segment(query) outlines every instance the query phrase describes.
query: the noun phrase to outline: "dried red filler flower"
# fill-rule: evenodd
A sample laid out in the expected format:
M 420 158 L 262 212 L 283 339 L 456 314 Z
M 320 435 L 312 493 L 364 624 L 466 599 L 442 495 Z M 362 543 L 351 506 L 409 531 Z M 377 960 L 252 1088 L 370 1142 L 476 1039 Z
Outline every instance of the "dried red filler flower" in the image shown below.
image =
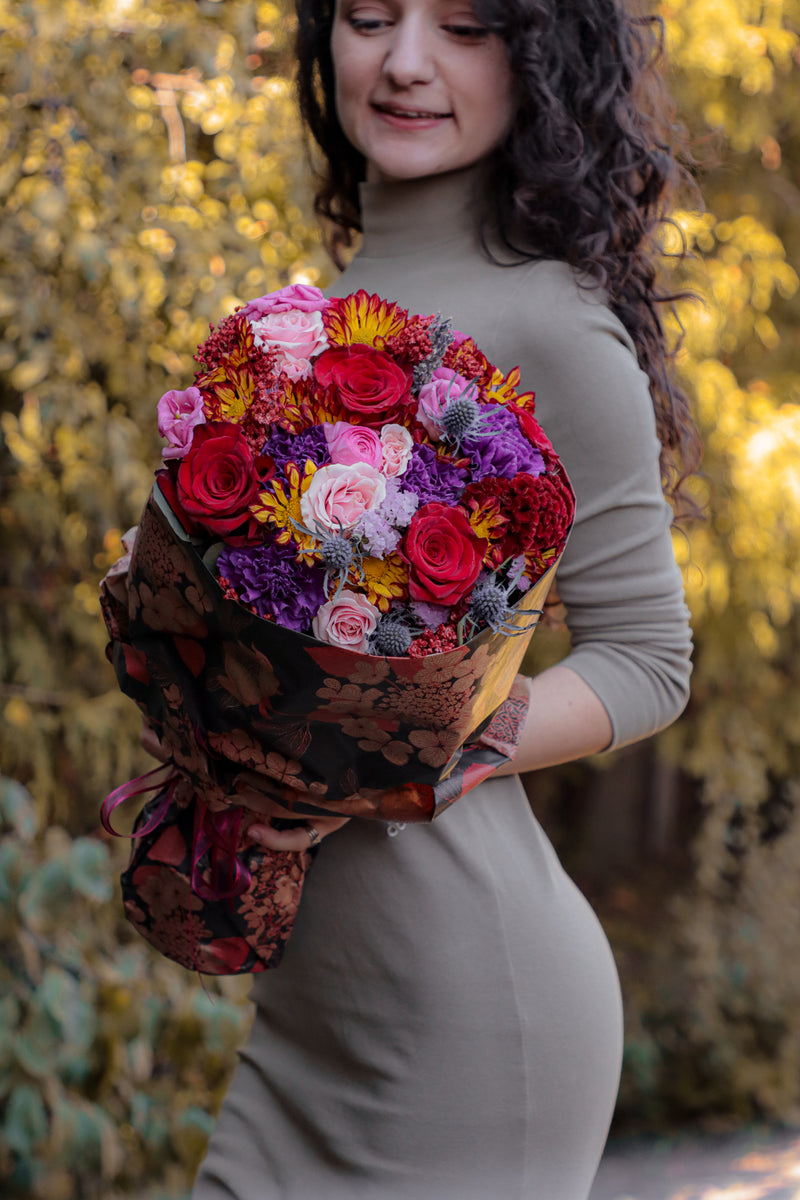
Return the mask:
M 415 316 L 410 319 L 402 332 L 386 339 L 384 348 L 386 353 L 393 357 L 403 360 L 412 365 L 420 364 L 432 351 L 432 343 L 428 330 L 432 319 Z
M 442 624 L 435 630 L 429 630 L 415 638 L 407 652 L 408 657 L 419 658 L 432 654 L 446 651 L 455 648 L 458 643 L 457 632 L 453 624 Z

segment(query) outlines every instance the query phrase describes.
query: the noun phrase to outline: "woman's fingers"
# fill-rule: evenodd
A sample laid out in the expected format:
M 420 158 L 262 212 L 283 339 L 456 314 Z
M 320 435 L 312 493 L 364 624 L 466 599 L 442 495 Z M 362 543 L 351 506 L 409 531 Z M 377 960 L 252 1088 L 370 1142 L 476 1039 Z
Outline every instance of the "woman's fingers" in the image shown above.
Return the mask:
M 296 819 L 290 811 L 265 794 L 257 785 L 260 779 L 257 773 L 248 771 L 240 774 L 239 779 L 252 781 L 255 786 L 238 786 L 235 801 L 265 820 L 256 822 L 248 828 L 247 835 L 250 840 L 269 849 L 284 851 L 301 851 L 306 850 L 343 826 L 349 818 L 333 817 L 322 817 L 309 819 L 290 829 L 275 829 L 270 822 L 276 819 Z M 171 756 L 150 724 L 144 719 L 141 734 L 141 744 L 148 753 L 164 762 Z
M 305 851 L 345 825 L 350 818 L 331 818 L 315 818 L 290 829 L 276 829 L 269 824 L 255 823 L 247 829 L 247 837 L 257 844 L 266 848 L 279 851 Z

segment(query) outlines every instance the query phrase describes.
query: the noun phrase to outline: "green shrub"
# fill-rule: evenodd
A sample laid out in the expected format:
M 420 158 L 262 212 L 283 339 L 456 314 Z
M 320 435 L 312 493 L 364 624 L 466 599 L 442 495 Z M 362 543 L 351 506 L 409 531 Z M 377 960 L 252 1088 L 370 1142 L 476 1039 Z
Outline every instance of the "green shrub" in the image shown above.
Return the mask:
M 110 1200 L 119 1197 L 181 1196 L 187 1190 L 213 1122 L 210 1113 L 218 1104 L 249 1020 L 242 980 L 210 981 L 204 990 L 192 975 L 154 953 L 124 922 L 117 885 L 119 848 L 92 837 L 71 838 L 61 827 L 41 828 L 32 798 L 20 785 L 0 777 L 0 1091 L 0 1177 L 6 1181 L 2 1195 L 12 1198 Z

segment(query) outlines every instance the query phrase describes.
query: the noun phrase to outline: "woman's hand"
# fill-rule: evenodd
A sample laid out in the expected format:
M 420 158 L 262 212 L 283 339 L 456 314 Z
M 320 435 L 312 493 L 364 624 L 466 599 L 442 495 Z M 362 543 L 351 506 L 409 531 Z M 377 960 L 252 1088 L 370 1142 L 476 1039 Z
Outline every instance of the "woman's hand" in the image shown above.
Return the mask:
M 298 819 L 289 811 L 264 794 L 257 786 L 258 777 L 251 772 L 243 772 L 239 780 L 250 775 L 253 779 L 255 787 L 239 786 L 237 790 L 237 802 L 264 817 L 264 821 L 255 822 L 248 828 L 246 837 L 260 846 L 277 851 L 305 851 L 346 824 L 350 818 L 330 816 L 301 819 L 302 823 L 288 829 L 276 829 L 271 823 L 272 819 L 293 820 Z M 167 761 L 169 754 L 148 722 L 144 719 L 140 739 L 143 747 L 148 753 L 162 761 Z
M 251 772 L 243 772 L 237 779 L 237 802 L 264 817 L 264 821 L 255 822 L 249 826 L 246 836 L 259 846 L 278 851 L 302 851 L 307 850 L 346 824 L 350 818 L 333 816 L 327 817 L 300 818 L 266 795 L 258 786 L 258 777 Z M 271 822 L 276 819 L 302 822 L 291 828 L 277 830 Z M 254 779 L 254 786 L 241 785 L 248 775 Z

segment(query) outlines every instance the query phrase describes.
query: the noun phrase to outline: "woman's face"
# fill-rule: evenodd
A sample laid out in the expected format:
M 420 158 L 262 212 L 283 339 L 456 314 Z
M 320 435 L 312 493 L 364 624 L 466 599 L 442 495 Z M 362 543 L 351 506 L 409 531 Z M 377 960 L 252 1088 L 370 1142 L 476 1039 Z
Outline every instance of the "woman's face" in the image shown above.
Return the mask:
M 512 77 L 504 43 L 479 23 L 468 0 L 337 0 L 331 42 L 336 82 L 337 115 L 348 140 L 367 158 L 367 178 L 372 181 L 410 179 L 463 168 L 481 159 L 501 142 L 513 118 Z

